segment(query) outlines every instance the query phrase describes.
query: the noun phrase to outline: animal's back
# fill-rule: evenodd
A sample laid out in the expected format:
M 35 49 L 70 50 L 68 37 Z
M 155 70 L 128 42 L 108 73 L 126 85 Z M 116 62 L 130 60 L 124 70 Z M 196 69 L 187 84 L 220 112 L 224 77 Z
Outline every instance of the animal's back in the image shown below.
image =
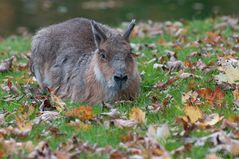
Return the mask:
M 66 75 L 71 73 L 75 65 L 79 65 L 80 71 L 83 75 L 87 64 L 88 64 L 89 59 L 92 55 L 92 53 L 96 48 L 94 41 L 93 35 L 90 22 L 88 19 L 80 18 L 76 18 L 70 20 L 41 29 L 33 38 L 32 45 L 32 60 L 34 63 L 32 66 L 32 71 L 41 87 L 55 88 L 63 82 Z

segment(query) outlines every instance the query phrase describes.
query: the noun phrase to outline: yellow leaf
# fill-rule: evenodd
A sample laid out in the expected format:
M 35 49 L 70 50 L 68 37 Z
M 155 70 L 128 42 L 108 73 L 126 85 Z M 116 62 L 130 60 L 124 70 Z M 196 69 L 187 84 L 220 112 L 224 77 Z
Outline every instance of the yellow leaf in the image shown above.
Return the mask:
M 239 100 L 239 87 L 233 91 L 234 100 Z
M 60 97 L 57 96 L 52 93 L 51 94 L 51 99 L 54 103 L 55 108 L 56 106 L 57 111 L 61 112 L 65 110 L 65 106 L 66 104 L 62 101 Z
M 203 116 L 203 115 L 200 109 L 198 108 L 200 107 L 193 106 L 185 105 L 184 110 L 185 113 L 189 118 L 192 123 L 195 123 L 197 120 L 202 118 Z
M 220 73 L 220 74 L 215 76 L 218 81 L 221 82 L 228 82 L 229 84 L 233 84 L 237 82 L 238 80 L 239 82 L 239 62 L 238 62 L 236 67 L 234 67 L 231 65 L 227 65 L 223 66 L 223 71 L 224 69 L 225 74 Z
M 129 113 L 129 118 L 130 120 L 134 120 L 139 123 L 145 123 L 145 112 L 143 112 L 140 108 L 134 107 L 131 109 L 130 115 Z
M 25 113 L 24 115 L 20 116 L 16 116 L 16 120 L 18 127 L 20 131 L 27 132 L 31 131 L 32 127 L 32 125 L 31 121 L 29 121 L 25 118 L 27 118 Z

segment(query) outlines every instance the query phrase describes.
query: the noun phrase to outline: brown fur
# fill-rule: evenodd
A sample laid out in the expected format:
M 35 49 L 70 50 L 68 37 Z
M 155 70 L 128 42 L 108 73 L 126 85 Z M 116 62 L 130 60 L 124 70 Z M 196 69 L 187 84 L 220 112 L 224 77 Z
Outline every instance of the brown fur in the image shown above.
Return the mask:
M 62 23 L 50 26 L 41 30 L 33 37 L 32 46 L 31 69 L 37 80 L 41 88 L 48 88 L 56 90 L 56 94 L 62 97 L 71 99 L 74 101 L 88 102 L 90 104 L 98 104 L 104 101 L 106 102 L 110 101 L 135 99 L 139 92 L 139 84 L 140 78 L 134 57 L 131 53 L 131 48 L 128 42 L 128 37 L 134 26 L 134 22 L 130 24 L 128 30 L 123 35 L 117 31 L 105 25 L 82 18 L 77 18 Z M 121 81 L 117 81 L 119 77 Z

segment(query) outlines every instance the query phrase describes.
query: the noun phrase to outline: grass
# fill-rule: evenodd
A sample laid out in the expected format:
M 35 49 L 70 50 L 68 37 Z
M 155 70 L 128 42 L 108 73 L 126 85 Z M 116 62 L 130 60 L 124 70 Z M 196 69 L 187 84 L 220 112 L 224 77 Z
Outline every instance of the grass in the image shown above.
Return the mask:
M 157 113 L 151 113 L 147 112 L 146 116 L 147 120 L 146 127 L 151 124 L 160 124 L 167 123 L 171 127 L 178 127 L 181 131 L 183 126 L 179 126 L 175 123 L 175 119 L 180 116 L 184 115 L 183 106 L 181 100 L 182 94 L 189 91 L 190 87 L 189 83 L 193 83 L 196 88 L 214 88 L 216 83 L 212 79 L 214 75 L 218 74 L 218 71 L 212 71 L 206 72 L 198 70 L 192 73 L 204 77 L 200 80 L 195 78 L 181 79 L 170 86 L 164 91 L 158 89 L 154 89 L 153 86 L 159 81 L 164 82 L 168 80 L 170 76 L 167 72 L 162 70 L 153 68 L 154 63 L 144 64 L 153 58 L 153 50 L 149 48 L 146 48 L 139 52 L 145 55 L 138 58 L 138 66 L 140 72 L 145 72 L 142 78 L 140 96 L 132 103 L 125 103 L 117 105 L 120 111 L 127 114 L 133 106 L 139 107 L 146 112 L 146 107 L 152 103 L 152 97 L 158 100 L 156 101 L 162 102 L 168 94 L 172 96 L 172 100 L 170 100 L 167 108 Z M 61 143 L 72 137 L 74 135 L 83 140 L 93 144 L 97 144 L 100 146 L 112 145 L 114 147 L 118 146 L 121 137 L 131 132 L 136 132 L 141 134 L 145 134 L 147 130 L 145 127 L 138 127 L 135 129 L 122 129 L 114 127 L 114 126 L 107 128 L 102 124 L 92 124 L 90 129 L 85 130 L 71 127 L 67 125 L 68 121 L 64 118 L 56 119 L 52 124 L 42 123 L 34 126 L 32 130 L 28 136 L 23 138 L 17 138 L 13 136 L 7 136 L 8 139 L 13 138 L 18 141 L 26 141 L 31 140 L 35 144 L 36 144 L 43 140 L 48 142 L 51 148 L 55 148 Z M 176 52 L 179 60 L 186 61 L 186 56 L 195 51 L 200 52 L 205 45 L 203 43 L 201 47 L 187 46 L 184 44 L 179 49 L 171 46 L 165 46 L 159 44 L 160 39 L 163 39 L 166 43 L 176 41 L 175 37 L 167 33 L 155 37 L 133 38 L 131 42 L 141 44 L 156 44 L 157 53 L 154 55 L 158 58 L 165 55 L 165 50 L 170 50 Z M 0 43 L 0 61 L 16 54 L 17 62 L 26 63 L 26 59 L 21 56 L 30 51 L 31 44 L 31 39 L 23 37 L 9 37 Z M 207 32 L 214 32 L 213 25 L 221 20 L 209 19 L 204 20 L 196 20 L 188 22 L 183 26 L 187 31 L 187 41 L 189 42 L 201 40 L 207 37 Z M 32 100 L 24 96 L 20 101 L 6 102 L 1 98 L 9 94 L 0 89 L 0 112 L 4 110 L 14 113 L 6 118 L 8 125 L 15 122 L 15 114 L 18 113 L 21 106 L 30 104 Z M 233 96 L 231 91 L 226 91 L 224 107 L 212 109 L 210 105 L 205 104 L 202 110 L 204 113 L 208 114 L 216 112 L 227 117 L 238 113 L 233 110 Z M 0 73 L 0 84 L 3 84 L 5 79 L 10 79 L 19 88 L 20 88 L 25 81 L 18 80 L 23 76 L 30 79 L 30 75 L 29 71 L 20 71 L 14 68 L 10 72 Z M 209 145 L 202 147 L 193 147 L 192 150 L 183 154 L 178 158 L 184 158 L 188 157 L 195 158 L 204 158 L 206 154 L 208 154 Z M 168 151 L 171 151 L 181 146 L 184 143 L 182 139 L 170 136 L 163 144 Z M 221 52 L 220 48 L 214 47 L 210 57 L 200 57 L 202 61 L 208 64 L 217 61 L 217 54 Z M 222 37 L 227 38 L 231 37 L 234 32 L 230 26 L 220 32 Z M 55 127 L 58 128 L 62 135 L 46 134 L 51 127 Z M 70 109 L 82 105 L 79 103 L 72 103 L 66 101 L 68 109 Z M 97 106 L 93 108 L 96 114 L 100 114 L 103 110 Z M 191 134 L 196 136 L 204 135 L 207 130 Z M 85 154 L 84 158 L 95 158 L 96 156 L 92 154 Z M 37 109 L 31 118 L 34 119 L 34 118 L 38 111 Z M 199 57 L 193 57 L 192 61 L 197 61 Z M 107 158 L 107 156 L 97 156 L 97 158 Z M 233 157 L 228 155 L 222 157 L 231 158 Z M 227 50 L 232 46 L 225 46 Z M 37 88 L 37 83 L 32 85 Z M 187 68 L 185 72 L 191 72 Z

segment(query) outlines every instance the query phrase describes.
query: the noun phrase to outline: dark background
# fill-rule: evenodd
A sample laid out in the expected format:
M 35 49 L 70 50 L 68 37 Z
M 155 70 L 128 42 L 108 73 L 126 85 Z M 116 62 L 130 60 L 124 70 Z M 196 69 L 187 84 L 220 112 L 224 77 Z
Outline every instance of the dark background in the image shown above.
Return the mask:
M 75 17 L 81 16 L 91 18 L 110 25 L 117 25 L 124 21 L 128 21 L 133 18 L 135 18 L 139 21 L 149 20 L 162 21 L 172 20 L 189 19 L 187 20 L 205 18 L 211 16 L 230 15 L 237 16 L 239 13 L 239 0 L 164 0 L 93 0 L 0 0 L 0 36 L 6 36 L 18 33 L 24 31 L 28 31 L 33 32 L 42 27 L 51 24 L 56 23 Z

